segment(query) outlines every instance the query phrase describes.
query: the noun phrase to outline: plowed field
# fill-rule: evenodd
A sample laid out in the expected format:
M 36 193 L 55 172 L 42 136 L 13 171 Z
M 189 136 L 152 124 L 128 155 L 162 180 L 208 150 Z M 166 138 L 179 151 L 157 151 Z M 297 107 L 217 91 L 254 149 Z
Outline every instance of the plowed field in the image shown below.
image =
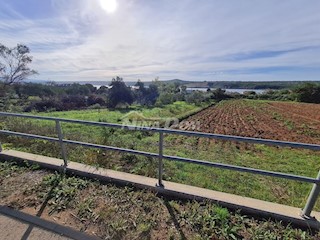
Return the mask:
M 243 100 L 222 101 L 218 105 L 210 107 L 205 110 L 198 113 L 181 122 L 179 128 L 185 130 L 193 130 L 189 128 L 190 122 L 198 122 L 197 126 L 199 126 L 198 131 L 212 133 L 234 135 L 278 140 L 302 142 L 320 144 L 320 104 L 293 103 L 289 102 L 272 102 Z

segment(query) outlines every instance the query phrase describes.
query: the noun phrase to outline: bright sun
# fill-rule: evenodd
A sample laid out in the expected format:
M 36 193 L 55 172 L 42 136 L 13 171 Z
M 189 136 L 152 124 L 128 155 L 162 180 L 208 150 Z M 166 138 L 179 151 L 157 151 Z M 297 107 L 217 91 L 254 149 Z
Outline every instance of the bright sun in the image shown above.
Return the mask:
M 115 11 L 117 8 L 117 4 L 116 0 L 100 0 L 100 4 L 101 6 L 106 12 L 111 13 L 115 12 Z

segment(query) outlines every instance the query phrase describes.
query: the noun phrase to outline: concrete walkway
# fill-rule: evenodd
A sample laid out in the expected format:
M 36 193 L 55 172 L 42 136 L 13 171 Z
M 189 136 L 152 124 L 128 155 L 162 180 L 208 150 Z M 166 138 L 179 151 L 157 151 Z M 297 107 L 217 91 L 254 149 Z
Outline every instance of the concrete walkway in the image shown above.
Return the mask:
M 0 239 L 5 240 L 13 240 L 18 239 L 25 240 L 23 239 L 38 240 L 66 240 L 71 239 L 49 231 L 47 231 L 29 224 L 25 222 L 22 222 L 12 218 L 6 216 L 2 214 L 0 214 Z
M 164 195 L 187 199 L 210 200 L 228 208 L 235 209 L 240 209 L 243 213 L 266 218 L 271 218 L 304 227 L 316 229 L 320 229 L 320 213 L 313 211 L 312 216 L 315 218 L 305 219 L 300 216 L 301 209 L 289 206 L 231 194 L 211 190 L 167 181 L 163 181 L 164 187 L 156 187 L 157 179 L 121 172 L 100 168 L 74 162 L 69 162 L 68 164 L 67 173 L 69 173 L 89 178 L 93 178 L 114 183 L 133 186 L 144 189 L 150 189 Z M 0 159 L 7 160 L 23 161 L 26 160 L 31 163 L 37 164 L 45 168 L 57 170 L 61 169 L 64 160 L 11 150 L 7 150 L 0 153 Z
M 73 239 L 78 240 L 97 240 L 97 238 L 61 225 L 42 219 L 38 217 L 27 214 L 10 208 L 5 206 L 0 206 L 0 240 L 15 240 L 19 239 L 24 240 L 69 240 Z

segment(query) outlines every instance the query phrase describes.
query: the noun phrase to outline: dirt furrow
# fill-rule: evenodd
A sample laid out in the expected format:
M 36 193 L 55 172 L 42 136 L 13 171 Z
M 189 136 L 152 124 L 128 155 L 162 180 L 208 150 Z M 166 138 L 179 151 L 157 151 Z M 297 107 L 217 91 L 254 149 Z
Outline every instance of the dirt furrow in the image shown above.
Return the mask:
M 196 114 L 182 122 L 179 126 L 184 126 L 186 121 L 200 121 L 200 131 L 204 132 L 222 134 L 269 139 L 289 141 L 293 141 L 320 144 L 320 124 L 315 124 L 320 118 L 320 105 L 312 104 L 308 104 L 311 108 L 313 113 L 309 115 L 310 109 L 305 107 L 306 105 L 301 106 L 297 103 L 281 103 L 275 102 L 269 103 L 255 102 L 253 107 L 253 102 L 242 100 L 232 100 L 209 108 Z M 300 111 L 299 117 L 295 112 Z M 277 104 L 281 105 L 279 108 Z M 291 106 L 293 110 L 291 111 Z

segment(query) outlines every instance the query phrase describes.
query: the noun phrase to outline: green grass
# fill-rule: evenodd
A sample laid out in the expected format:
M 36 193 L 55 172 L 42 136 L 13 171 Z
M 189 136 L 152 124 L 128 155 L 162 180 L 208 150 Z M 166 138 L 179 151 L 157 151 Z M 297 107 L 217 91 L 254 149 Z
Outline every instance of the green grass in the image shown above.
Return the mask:
M 38 115 L 57 117 L 62 118 L 75 119 L 91 121 L 97 121 L 102 120 L 106 122 L 114 123 L 121 122 L 121 119 L 123 116 L 131 111 L 136 111 L 140 113 L 146 117 L 153 117 L 157 118 L 166 117 L 175 117 L 180 118 L 193 112 L 200 110 L 208 104 L 203 104 L 202 106 L 198 106 L 181 101 L 160 107 L 147 108 L 139 106 L 133 106 L 127 109 L 115 110 L 102 109 L 94 110 L 69 111 L 61 112 L 56 112 L 42 113 Z
M 161 119 L 172 118 L 180 119 L 198 111 L 209 105 L 205 104 L 198 106 L 181 101 L 161 107 L 147 108 L 139 106 L 132 106 L 131 108 L 118 110 L 110 110 L 106 109 L 90 110 L 65 111 L 59 112 L 40 113 L 36 115 L 61 118 L 82 120 L 89 121 L 113 123 L 121 124 L 124 123 L 124 117 L 131 112 L 137 113 L 147 118 Z M 101 135 L 101 127 L 95 127 L 79 124 L 61 123 L 63 129 L 66 136 L 72 138 L 72 137 L 82 135 L 86 141 L 90 140 L 94 140 Z M 15 119 L 9 125 L 16 127 L 18 125 L 26 129 L 30 128 L 35 129 L 32 125 L 36 125 L 40 128 L 37 129 L 40 134 L 42 128 L 51 136 L 56 136 L 54 122 L 50 121 L 27 120 L 21 119 Z
M 205 167 L 193 164 L 177 163 L 165 161 L 165 178 L 172 181 L 198 186 L 206 188 L 235 194 L 298 207 L 303 207 L 305 202 L 313 184 L 302 183 L 295 181 L 269 177 L 213 168 Z M 187 144 L 185 140 L 184 147 L 180 146 L 168 147 L 165 154 L 217 162 L 272 171 L 274 171 L 312 177 L 315 178 L 320 168 L 320 155 L 312 151 L 304 150 L 296 150 L 285 148 L 278 148 L 261 145 L 252 146 L 247 150 L 237 148 L 237 145 L 231 145 L 227 146 L 222 143 L 218 143 L 208 146 L 204 142 L 200 148 L 195 144 Z M 315 209 L 320 210 L 320 202 L 318 200 Z

